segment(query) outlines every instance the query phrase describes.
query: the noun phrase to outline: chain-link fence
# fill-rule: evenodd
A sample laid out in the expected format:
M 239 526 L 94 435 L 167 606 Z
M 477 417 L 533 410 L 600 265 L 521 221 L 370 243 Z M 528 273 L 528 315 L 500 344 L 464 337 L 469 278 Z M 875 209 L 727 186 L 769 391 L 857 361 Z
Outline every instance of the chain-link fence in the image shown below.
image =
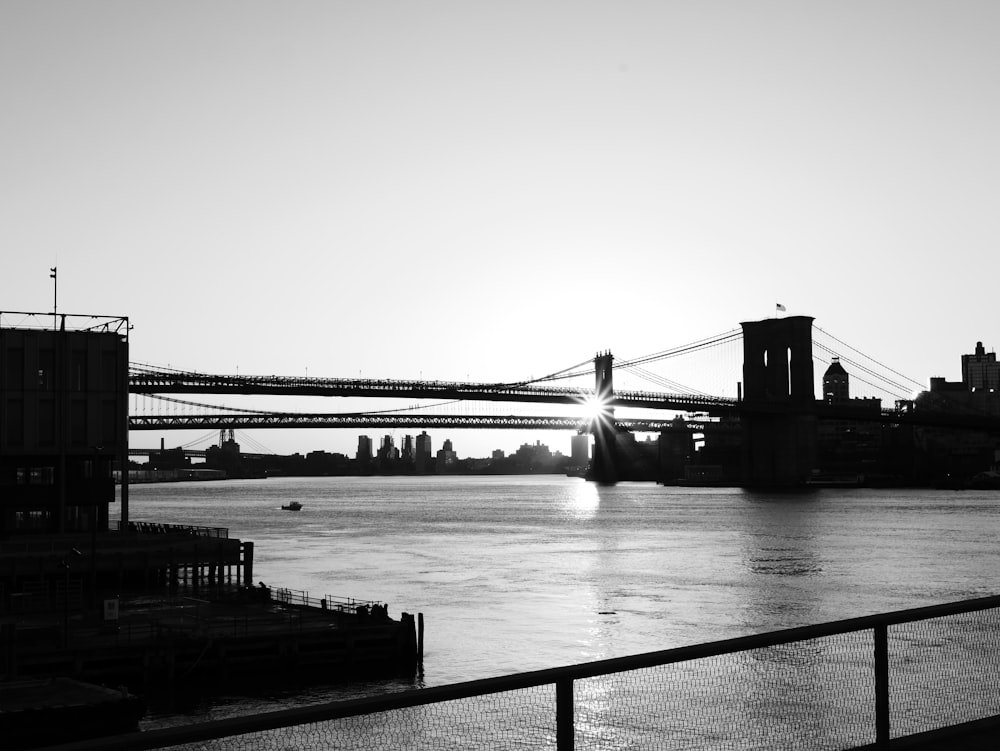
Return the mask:
M 1000 596 L 951 604 L 885 614 L 535 672 L 134 734 L 73 745 L 74 749 L 274 750 L 391 749 L 579 749 L 589 751 L 637 749 L 850 749 L 870 744 L 885 749 L 892 739 L 1000 715 Z

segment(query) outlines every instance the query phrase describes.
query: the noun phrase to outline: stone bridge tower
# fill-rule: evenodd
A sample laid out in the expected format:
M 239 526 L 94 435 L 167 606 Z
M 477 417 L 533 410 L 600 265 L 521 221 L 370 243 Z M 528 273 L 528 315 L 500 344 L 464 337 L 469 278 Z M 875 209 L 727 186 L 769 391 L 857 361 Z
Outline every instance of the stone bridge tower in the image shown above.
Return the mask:
M 594 446 L 589 478 L 598 482 L 611 484 L 617 482 L 619 474 L 618 465 L 618 451 L 616 429 L 614 423 L 614 411 L 612 407 L 606 406 L 598 418 L 594 420 L 592 427 Z M 614 396 L 613 381 L 613 356 L 609 351 L 595 356 L 595 395 L 602 403 L 608 405 Z
M 804 315 L 742 323 L 744 344 L 742 425 L 743 429 L 743 485 L 747 487 L 792 487 L 804 484 L 816 464 L 817 424 L 812 353 L 812 318 Z

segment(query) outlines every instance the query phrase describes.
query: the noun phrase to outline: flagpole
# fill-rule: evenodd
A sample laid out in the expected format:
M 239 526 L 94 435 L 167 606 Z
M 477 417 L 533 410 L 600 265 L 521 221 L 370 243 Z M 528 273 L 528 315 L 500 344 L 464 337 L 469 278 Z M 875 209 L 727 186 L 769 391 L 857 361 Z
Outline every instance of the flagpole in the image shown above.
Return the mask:
M 57 304 L 57 267 L 50 267 L 50 276 L 53 280 L 54 290 L 53 317 L 53 321 L 54 329 L 58 329 Z

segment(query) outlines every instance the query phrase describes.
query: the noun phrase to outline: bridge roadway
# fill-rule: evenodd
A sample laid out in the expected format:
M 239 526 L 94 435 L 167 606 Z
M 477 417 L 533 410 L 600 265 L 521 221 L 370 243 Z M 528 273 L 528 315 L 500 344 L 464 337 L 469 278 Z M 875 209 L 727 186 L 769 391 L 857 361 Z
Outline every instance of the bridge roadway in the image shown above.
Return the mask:
M 129 391 L 136 394 L 220 394 L 390 398 L 510 402 L 579 405 L 595 399 L 595 389 L 543 386 L 526 384 L 377 379 L 351 379 L 210 374 L 151 370 L 132 366 L 129 374 Z M 440 422 L 421 417 L 424 422 L 407 421 L 407 416 L 389 416 L 399 422 L 379 423 L 376 415 L 268 413 L 253 415 L 130 418 L 131 429 L 286 427 L 433 427 L 579 429 L 580 421 L 572 418 L 524 417 L 439 418 Z M 660 410 L 685 413 L 706 413 L 714 417 L 733 417 L 750 414 L 786 415 L 803 413 L 801 405 L 739 400 L 721 397 L 627 390 L 614 392 L 606 407 Z M 1000 434 L 1000 416 L 941 412 L 925 409 L 877 409 L 865 404 L 830 404 L 816 401 L 808 412 L 823 420 L 854 420 L 892 424 L 982 430 Z M 627 421 L 615 420 L 620 427 L 642 432 L 648 429 L 626 426 Z M 669 420 L 653 421 L 649 424 L 667 424 Z M 510 420 L 529 420 L 518 425 Z M 351 418 L 369 421 L 351 423 Z M 649 427 L 651 433 L 661 428 Z
M 267 428 L 345 428 L 349 429 L 382 428 L 496 429 L 573 430 L 579 432 L 589 432 L 590 420 L 569 416 L 463 416 L 404 414 L 388 414 L 262 413 L 249 414 L 179 415 L 132 415 L 129 419 L 129 430 L 196 429 L 232 429 L 243 430 Z M 620 428 L 633 432 L 660 432 L 675 423 L 669 419 L 624 419 L 615 421 Z M 703 429 L 706 423 L 698 422 L 686 422 L 687 427 L 693 430 Z
M 578 405 L 595 397 L 595 390 L 570 387 L 541 386 L 526 384 L 377 379 L 352 379 L 264 376 L 218 375 L 152 371 L 131 369 L 129 379 L 129 392 L 139 394 L 222 394 L 392 398 L 537 403 Z M 711 411 L 721 413 L 733 410 L 739 403 L 735 400 L 721 397 L 697 396 L 641 391 L 616 391 L 612 406 L 658 409 L 686 412 Z

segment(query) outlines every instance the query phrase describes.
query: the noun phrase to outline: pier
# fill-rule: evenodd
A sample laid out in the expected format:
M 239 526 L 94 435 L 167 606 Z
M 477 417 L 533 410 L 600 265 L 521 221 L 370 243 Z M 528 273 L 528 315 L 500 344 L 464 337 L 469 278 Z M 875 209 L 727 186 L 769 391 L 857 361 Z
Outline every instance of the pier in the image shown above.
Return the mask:
M 391 620 L 384 604 L 341 597 L 312 597 L 307 593 L 253 584 L 253 542 L 230 538 L 227 529 L 129 521 L 115 531 L 89 537 L 68 535 L 0 541 L 0 673 L 12 678 L 64 676 L 102 682 L 117 680 L 146 684 L 153 679 L 169 682 L 196 673 L 245 678 L 265 669 L 290 675 L 321 670 L 325 678 L 413 670 L 418 660 L 416 622 L 410 614 Z

